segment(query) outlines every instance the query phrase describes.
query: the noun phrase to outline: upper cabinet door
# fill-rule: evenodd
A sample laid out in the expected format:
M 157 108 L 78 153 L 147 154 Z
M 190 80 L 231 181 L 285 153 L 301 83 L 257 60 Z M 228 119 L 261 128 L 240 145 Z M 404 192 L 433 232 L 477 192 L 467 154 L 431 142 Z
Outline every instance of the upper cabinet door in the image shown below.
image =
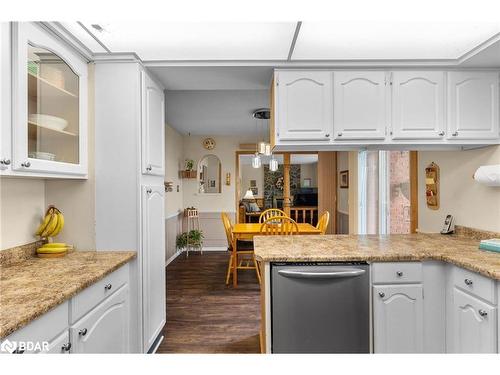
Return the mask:
M 384 139 L 386 130 L 386 77 L 385 72 L 344 71 L 346 72 L 334 72 L 334 132 L 335 140 L 354 139 Z
M 87 175 L 87 62 L 54 36 L 35 23 L 15 23 L 12 27 L 12 31 L 13 109 L 12 113 L 13 157 L 12 168 L 19 171 L 68 175 Z
M 142 105 L 143 109 L 142 114 L 142 174 L 157 175 L 163 176 L 165 173 L 164 165 L 165 161 L 164 155 L 165 115 L 165 104 L 163 91 L 150 77 L 144 70 L 142 73 Z
M 415 72 L 400 71 L 392 73 L 392 117 L 393 139 L 438 139 L 444 137 L 444 109 L 444 72 Z
M 332 112 L 333 105 L 332 98 L 332 73 L 323 71 L 279 71 L 276 77 L 276 102 L 277 108 L 276 115 L 277 135 L 279 140 L 329 141 L 333 129 Z
M 494 139 L 499 138 L 499 76 L 498 72 L 448 72 L 448 139 Z

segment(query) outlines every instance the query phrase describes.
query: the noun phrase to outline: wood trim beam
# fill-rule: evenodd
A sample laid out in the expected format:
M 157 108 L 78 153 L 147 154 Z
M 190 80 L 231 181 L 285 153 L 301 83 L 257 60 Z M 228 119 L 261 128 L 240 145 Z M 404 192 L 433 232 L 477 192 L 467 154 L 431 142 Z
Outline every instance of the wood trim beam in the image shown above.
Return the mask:
M 284 175 L 283 182 L 284 187 L 283 190 L 283 211 L 290 217 L 290 210 L 291 200 L 290 193 L 291 195 L 290 188 L 290 153 L 283 153 L 283 171 Z
M 318 152 L 318 217 L 320 217 L 324 211 L 329 211 L 330 215 L 330 222 L 326 231 L 327 234 L 335 234 L 337 231 L 337 154 L 334 150 L 327 152 Z
M 418 151 L 410 151 L 410 214 L 410 233 L 416 233 L 418 230 Z

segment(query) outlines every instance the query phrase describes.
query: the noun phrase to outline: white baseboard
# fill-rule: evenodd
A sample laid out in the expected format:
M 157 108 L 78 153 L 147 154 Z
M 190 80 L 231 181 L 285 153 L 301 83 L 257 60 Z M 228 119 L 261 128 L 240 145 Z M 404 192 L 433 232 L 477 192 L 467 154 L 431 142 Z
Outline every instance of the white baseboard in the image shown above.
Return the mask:
M 177 251 L 168 259 L 167 260 L 165 266 L 167 266 L 174 260 L 183 252 L 181 251 Z
M 227 247 L 221 246 L 215 246 L 213 247 L 203 247 L 202 250 L 205 251 L 227 251 Z

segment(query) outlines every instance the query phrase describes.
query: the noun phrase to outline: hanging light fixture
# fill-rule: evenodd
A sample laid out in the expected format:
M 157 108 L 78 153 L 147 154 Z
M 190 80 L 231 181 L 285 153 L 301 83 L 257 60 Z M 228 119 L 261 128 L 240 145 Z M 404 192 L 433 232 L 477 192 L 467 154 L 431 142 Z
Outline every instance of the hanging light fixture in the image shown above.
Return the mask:
M 264 126 L 262 126 L 262 140 L 257 143 L 257 152 L 260 154 L 265 154 L 266 156 L 270 156 L 271 148 L 270 150 L 270 145 L 266 142 L 264 140 Z M 268 108 L 260 108 L 262 109 L 258 109 L 253 112 L 253 117 L 257 120 L 265 120 L 270 118 L 270 112 Z M 269 145 L 269 150 L 268 148 Z
M 271 145 L 267 143 L 266 142 L 263 154 L 266 156 L 271 156 L 272 154 L 272 152 Z
M 277 171 L 279 166 L 278 161 L 279 160 L 275 159 L 274 155 L 273 155 L 270 160 L 269 165 L 269 170 L 273 172 Z
M 258 152 L 257 151 L 252 159 L 252 167 L 258 169 L 256 168 L 260 168 L 262 164 L 262 161 L 260 156 Z
M 266 152 L 266 147 L 268 146 L 266 142 L 262 141 L 261 141 L 257 143 L 257 152 L 260 154 L 265 154 Z

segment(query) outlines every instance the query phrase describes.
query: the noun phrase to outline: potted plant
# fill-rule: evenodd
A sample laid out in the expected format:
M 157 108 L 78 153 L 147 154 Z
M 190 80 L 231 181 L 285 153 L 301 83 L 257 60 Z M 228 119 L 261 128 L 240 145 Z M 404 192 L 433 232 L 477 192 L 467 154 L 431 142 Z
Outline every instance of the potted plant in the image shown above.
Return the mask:
M 194 167 L 194 160 L 190 159 L 186 159 L 185 162 L 185 170 L 188 171 L 192 171 Z
M 199 247 L 202 245 L 204 236 L 202 231 L 200 230 L 196 230 L 196 229 L 190 231 L 188 236 L 187 237 L 187 238 L 189 245 L 193 245 Z
M 183 232 L 183 233 L 178 234 L 176 238 L 176 245 L 177 249 L 182 250 L 186 248 L 187 246 L 187 232 Z

